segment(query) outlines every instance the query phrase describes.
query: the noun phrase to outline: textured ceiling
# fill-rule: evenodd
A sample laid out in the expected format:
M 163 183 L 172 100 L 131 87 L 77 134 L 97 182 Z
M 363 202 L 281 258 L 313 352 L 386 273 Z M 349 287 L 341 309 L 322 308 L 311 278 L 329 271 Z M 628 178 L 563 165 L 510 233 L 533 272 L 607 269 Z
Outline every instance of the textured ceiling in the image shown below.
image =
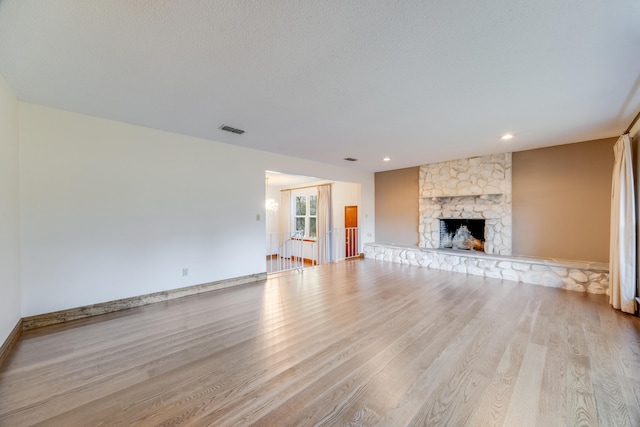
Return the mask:
M 372 171 L 395 169 L 436 161 L 615 136 L 625 129 L 640 108 L 640 0 L 486 0 L 482 1 L 372 0 L 259 0 L 200 1 L 190 0 L 0 0 L 0 70 L 20 100 L 233 144 Z M 244 136 L 223 132 L 218 129 L 223 123 L 246 130 Z M 517 136 L 510 142 L 499 141 L 499 136 L 508 130 Z M 347 163 L 343 157 L 356 157 L 359 162 Z M 391 156 L 392 162 L 382 163 L 383 156 Z

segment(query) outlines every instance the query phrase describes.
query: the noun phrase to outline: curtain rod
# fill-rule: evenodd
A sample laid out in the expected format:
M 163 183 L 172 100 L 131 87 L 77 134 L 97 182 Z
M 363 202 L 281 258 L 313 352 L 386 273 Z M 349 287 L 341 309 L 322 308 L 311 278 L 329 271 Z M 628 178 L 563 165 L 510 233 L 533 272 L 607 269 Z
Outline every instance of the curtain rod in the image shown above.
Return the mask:
M 284 189 L 279 190 L 282 191 L 289 191 L 301 189 L 312 188 L 323 186 L 330 186 L 335 182 L 329 182 L 331 183 L 326 183 L 322 184 L 307 186 Z
M 626 134 L 630 132 L 636 123 L 640 118 L 640 110 L 638 113 L 632 121 L 628 128 L 626 130 L 623 134 Z

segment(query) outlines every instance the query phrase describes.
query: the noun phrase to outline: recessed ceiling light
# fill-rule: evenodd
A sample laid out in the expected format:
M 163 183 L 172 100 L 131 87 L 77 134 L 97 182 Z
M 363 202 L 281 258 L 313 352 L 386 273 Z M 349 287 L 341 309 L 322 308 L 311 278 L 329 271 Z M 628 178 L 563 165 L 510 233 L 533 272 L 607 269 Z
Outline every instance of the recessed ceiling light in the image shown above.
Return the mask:
M 504 135 L 499 139 L 504 140 L 509 140 L 513 138 L 514 137 L 513 134 L 508 133 Z
M 392 159 L 390 157 L 386 157 L 382 159 L 384 160 L 382 161 L 388 162 Z

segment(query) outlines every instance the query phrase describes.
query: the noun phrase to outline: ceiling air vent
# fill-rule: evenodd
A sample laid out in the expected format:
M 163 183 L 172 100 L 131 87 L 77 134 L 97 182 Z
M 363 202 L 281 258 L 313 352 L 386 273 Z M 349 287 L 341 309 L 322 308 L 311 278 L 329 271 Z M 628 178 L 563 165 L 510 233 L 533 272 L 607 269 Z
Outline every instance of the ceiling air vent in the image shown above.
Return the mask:
M 353 162 L 357 161 L 357 159 L 350 157 L 348 157 L 346 158 L 343 159 L 347 161 Z
M 235 128 L 225 125 L 224 125 L 220 127 L 221 130 L 230 132 L 238 134 L 242 134 L 246 131 L 239 129 Z

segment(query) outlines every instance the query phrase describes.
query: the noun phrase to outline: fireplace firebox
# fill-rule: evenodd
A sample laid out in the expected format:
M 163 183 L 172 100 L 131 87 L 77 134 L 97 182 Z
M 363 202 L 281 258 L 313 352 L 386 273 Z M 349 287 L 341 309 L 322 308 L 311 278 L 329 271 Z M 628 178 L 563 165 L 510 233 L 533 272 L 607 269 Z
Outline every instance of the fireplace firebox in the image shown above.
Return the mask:
M 442 218 L 439 220 L 440 228 L 440 248 L 451 248 L 455 249 L 480 251 L 484 252 L 485 234 L 485 219 L 464 219 Z

